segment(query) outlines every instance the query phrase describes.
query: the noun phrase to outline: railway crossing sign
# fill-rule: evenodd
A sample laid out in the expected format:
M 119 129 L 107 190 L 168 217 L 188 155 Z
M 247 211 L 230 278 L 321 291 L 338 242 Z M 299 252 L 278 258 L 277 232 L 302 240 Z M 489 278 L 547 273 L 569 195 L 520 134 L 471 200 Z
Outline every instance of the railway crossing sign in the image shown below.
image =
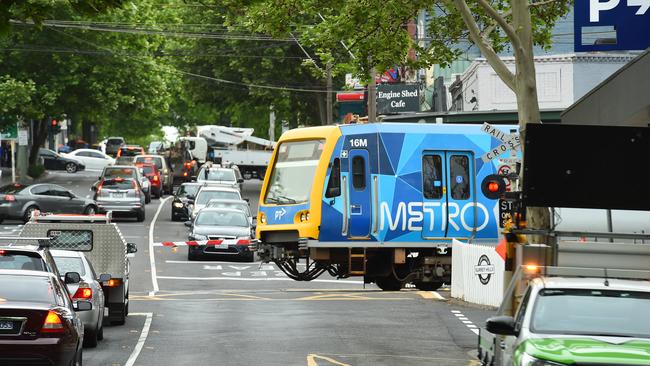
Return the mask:
M 481 158 L 483 162 L 488 163 L 507 151 L 512 151 L 513 153 L 521 149 L 520 137 L 518 133 L 507 134 L 486 122 L 485 121 L 480 130 L 490 135 L 494 138 L 502 142 L 502 144 L 485 153 Z

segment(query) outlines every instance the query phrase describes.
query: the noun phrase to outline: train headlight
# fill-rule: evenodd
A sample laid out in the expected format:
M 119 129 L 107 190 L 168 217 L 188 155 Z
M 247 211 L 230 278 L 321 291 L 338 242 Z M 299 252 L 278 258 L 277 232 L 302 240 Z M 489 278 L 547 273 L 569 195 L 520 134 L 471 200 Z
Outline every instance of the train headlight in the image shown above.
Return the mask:
M 304 211 L 300 213 L 300 222 L 304 222 L 309 221 L 309 211 Z
M 266 219 L 265 214 L 261 213 L 260 213 L 258 218 L 260 223 L 262 224 L 266 224 Z

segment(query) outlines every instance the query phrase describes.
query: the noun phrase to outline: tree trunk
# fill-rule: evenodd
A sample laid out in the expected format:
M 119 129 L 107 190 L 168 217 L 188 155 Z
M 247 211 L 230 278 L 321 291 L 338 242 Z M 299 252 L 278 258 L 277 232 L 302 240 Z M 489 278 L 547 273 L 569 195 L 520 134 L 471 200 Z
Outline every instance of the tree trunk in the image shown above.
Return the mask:
M 39 154 L 38 153 L 39 149 L 45 142 L 47 138 L 48 134 L 48 128 L 49 120 L 45 119 L 41 120 L 34 124 L 33 137 L 33 143 L 30 149 L 29 162 L 29 166 L 33 166 L 37 164 Z

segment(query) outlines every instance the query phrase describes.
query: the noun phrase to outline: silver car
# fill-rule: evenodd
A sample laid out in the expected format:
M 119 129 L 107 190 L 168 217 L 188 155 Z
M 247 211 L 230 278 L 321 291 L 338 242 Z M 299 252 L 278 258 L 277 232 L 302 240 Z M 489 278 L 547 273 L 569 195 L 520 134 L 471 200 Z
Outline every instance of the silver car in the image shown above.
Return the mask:
M 98 278 L 90 262 L 82 252 L 62 250 L 51 250 L 50 252 L 54 259 L 60 273 L 77 272 L 81 278 L 81 282 L 77 283 L 69 283 L 66 285 L 71 296 L 72 302 L 81 301 L 90 301 L 92 304 L 92 310 L 77 313 L 82 321 L 84 325 L 84 346 L 91 347 L 96 347 L 99 340 L 103 340 L 103 326 L 105 297 Z
M 244 200 L 220 199 L 211 199 L 204 208 L 232 208 L 241 210 L 245 214 L 248 219 L 250 224 L 255 228 L 255 222 L 256 217 L 251 214 L 250 206 L 248 202 Z
M 138 222 L 142 222 L 145 218 L 145 196 L 136 180 L 131 178 L 111 178 L 102 180 L 96 190 L 96 200 L 99 212 L 104 213 L 110 211 L 114 213 L 122 213 L 136 216 Z
M 254 252 L 251 248 L 251 240 L 253 233 L 252 227 L 249 222 L 245 214 L 240 209 L 226 208 L 204 208 L 199 212 L 194 221 L 186 221 L 185 225 L 190 228 L 189 239 L 194 241 L 213 240 L 225 240 L 225 242 L 219 245 L 204 245 L 188 246 L 188 259 L 193 260 L 203 256 L 220 256 L 241 259 L 248 261 L 254 261 Z
M 198 192 L 196 196 L 193 201 L 189 201 L 193 206 L 191 213 L 191 218 L 196 217 L 198 211 L 207 205 L 208 202 L 213 199 L 226 199 L 243 200 L 239 189 L 230 187 L 216 186 L 203 186 Z
M 235 169 L 210 166 L 210 164 L 204 164 L 197 175 L 196 182 L 213 185 L 217 185 L 239 189 L 241 191 L 243 182 L 243 178 L 238 178 Z

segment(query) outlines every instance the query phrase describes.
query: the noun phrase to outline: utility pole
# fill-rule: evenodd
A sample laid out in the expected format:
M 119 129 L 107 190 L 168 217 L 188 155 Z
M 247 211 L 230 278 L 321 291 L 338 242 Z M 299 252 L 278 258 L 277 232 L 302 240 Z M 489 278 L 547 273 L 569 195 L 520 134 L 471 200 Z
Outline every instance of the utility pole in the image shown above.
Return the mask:
M 376 122 L 376 69 L 372 65 L 370 75 L 370 80 L 368 84 L 368 123 L 372 123 Z M 369 59 L 371 63 L 371 58 L 369 58 Z
M 332 67 L 331 62 L 328 62 L 326 66 L 327 82 L 326 104 L 326 108 L 327 112 L 326 121 L 327 125 L 333 124 L 333 117 L 332 88 Z
M 274 107 L 272 104 L 270 107 L 269 125 L 269 129 L 268 133 L 269 135 L 269 140 L 275 142 L 275 116 Z

